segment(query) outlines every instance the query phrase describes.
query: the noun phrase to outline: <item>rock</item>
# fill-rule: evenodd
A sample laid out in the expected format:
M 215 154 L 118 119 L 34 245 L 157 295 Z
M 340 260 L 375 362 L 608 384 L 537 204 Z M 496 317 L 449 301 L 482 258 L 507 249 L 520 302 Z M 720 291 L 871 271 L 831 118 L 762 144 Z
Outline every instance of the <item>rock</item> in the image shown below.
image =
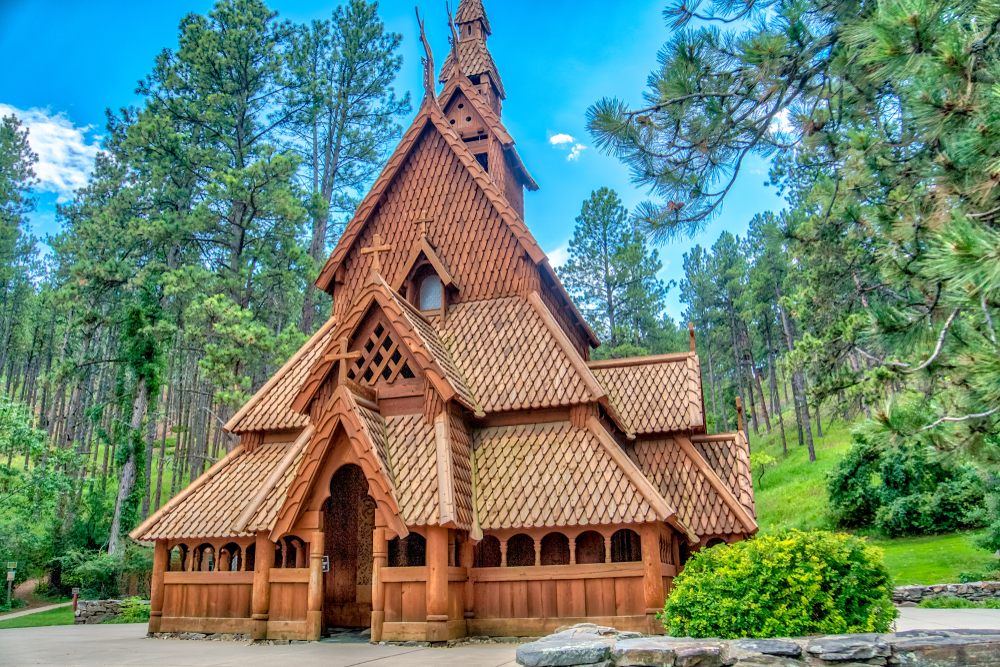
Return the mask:
M 624 666 L 705 667 L 717 667 L 723 664 L 723 644 L 718 640 L 705 639 L 643 637 L 618 641 L 612 650 L 612 657 L 617 665 Z
M 577 665 L 587 665 L 604 662 L 609 658 L 614 640 L 594 634 L 585 634 L 569 637 L 565 636 L 570 630 L 542 640 L 520 645 L 516 652 L 516 661 L 526 667 L 571 667 Z
M 748 651 L 774 656 L 780 656 L 797 658 L 801 655 L 802 651 L 801 647 L 797 644 L 790 641 L 778 639 L 744 639 L 734 641 L 733 645 L 738 648 Z
M 807 652 L 823 660 L 832 661 L 857 661 L 880 657 L 887 657 L 892 654 L 885 635 L 873 633 L 849 635 L 830 635 L 811 640 L 807 646 Z
M 897 605 L 898 607 L 909 608 L 915 608 L 919 606 L 917 603 L 911 601 L 907 601 L 901 603 Z

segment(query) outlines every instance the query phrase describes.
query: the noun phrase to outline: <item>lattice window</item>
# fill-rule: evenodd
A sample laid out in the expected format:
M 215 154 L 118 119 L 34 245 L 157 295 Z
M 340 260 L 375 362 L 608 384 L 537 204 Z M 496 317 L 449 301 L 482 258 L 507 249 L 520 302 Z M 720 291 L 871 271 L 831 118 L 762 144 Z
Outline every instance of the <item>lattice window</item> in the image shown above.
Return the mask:
M 363 356 L 357 359 L 348 373 L 348 377 L 357 382 L 365 382 L 369 385 L 373 385 L 381 378 L 391 385 L 399 377 L 406 379 L 412 379 L 416 377 L 410 368 L 400 346 L 389 329 L 379 322 L 363 347 Z

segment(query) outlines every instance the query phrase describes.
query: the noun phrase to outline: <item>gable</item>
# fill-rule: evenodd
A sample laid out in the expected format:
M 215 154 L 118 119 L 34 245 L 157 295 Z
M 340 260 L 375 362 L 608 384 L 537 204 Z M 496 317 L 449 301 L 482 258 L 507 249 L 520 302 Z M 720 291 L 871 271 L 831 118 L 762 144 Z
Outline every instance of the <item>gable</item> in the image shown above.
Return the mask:
M 458 294 L 459 301 L 476 300 L 516 294 L 515 271 L 519 243 L 499 212 L 455 153 L 435 129 L 428 127 L 422 134 L 389 187 L 383 202 L 378 206 L 344 258 L 344 280 L 334 288 L 334 316 L 340 318 L 370 273 L 371 256 L 362 254 L 361 250 L 372 245 L 375 232 L 392 248 L 382 259 L 384 277 L 390 285 L 405 279 L 406 262 L 420 234 L 420 226 L 416 222 L 425 211 L 432 220 L 427 225 L 427 238 L 462 290 Z
M 482 134 L 484 139 L 487 131 L 487 122 L 469 99 L 464 92 L 458 92 L 452 98 L 444 110 L 445 116 L 450 126 L 467 142 L 473 141 Z M 481 151 L 473 149 L 474 154 Z

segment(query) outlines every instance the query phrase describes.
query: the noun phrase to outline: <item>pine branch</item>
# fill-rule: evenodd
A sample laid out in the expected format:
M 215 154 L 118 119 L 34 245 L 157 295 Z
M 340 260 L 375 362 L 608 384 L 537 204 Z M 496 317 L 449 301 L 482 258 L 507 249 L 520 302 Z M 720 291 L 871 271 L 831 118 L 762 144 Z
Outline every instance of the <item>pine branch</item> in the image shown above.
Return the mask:
M 989 416 L 1000 411 L 1000 406 L 983 413 L 972 414 L 959 417 L 944 417 L 927 426 L 920 429 L 918 433 L 931 429 L 945 422 L 961 422 L 973 419 L 988 417 Z

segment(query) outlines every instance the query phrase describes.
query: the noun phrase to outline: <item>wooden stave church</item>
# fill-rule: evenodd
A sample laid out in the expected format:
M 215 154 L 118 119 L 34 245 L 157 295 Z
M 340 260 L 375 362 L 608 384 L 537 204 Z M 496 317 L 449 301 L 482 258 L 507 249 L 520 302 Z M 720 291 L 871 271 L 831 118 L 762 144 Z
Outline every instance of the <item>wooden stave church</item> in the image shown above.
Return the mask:
M 757 531 L 747 437 L 742 430 L 707 436 L 699 362 L 692 332 L 690 353 L 591 362 L 589 352 L 599 341 L 570 299 L 524 222 L 523 189 L 537 190 L 500 118 L 505 91 L 485 39 L 492 33 L 482 0 L 461 0 L 455 15 L 453 45 L 441 71 L 442 92 L 435 94 L 430 49 L 425 64 L 425 97 L 415 118 L 315 282 L 334 299 L 330 320 L 225 425 L 241 443 L 130 534 L 135 541 L 155 542 L 149 632 L 247 633 L 254 639 L 318 639 L 329 626 L 370 626 L 372 641 L 443 641 L 464 636 L 537 636 L 583 620 L 654 634 L 664 630 L 655 618 L 690 552 L 713 544 L 744 539 Z

